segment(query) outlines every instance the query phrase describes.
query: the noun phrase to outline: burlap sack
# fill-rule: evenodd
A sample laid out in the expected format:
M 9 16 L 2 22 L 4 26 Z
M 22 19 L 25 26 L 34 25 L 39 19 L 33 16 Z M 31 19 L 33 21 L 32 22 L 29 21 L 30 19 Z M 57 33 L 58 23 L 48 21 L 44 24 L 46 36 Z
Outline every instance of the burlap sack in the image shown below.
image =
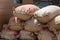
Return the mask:
M 1 38 L 8 40 L 15 40 L 17 38 L 17 34 L 19 34 L 15 31 L 12 31 L 8 29 L 3 29 L 1 33 Z
M 39 22 L 43 23 L 47 23 L 56 16 L 60 14 L 60 7 L 53 5 L 49 5 L 51 6 L 47 6 L 35 12 L 35 16 L 39 21 Z
M 33 32 L 37 32 L 37 31 L 41 30 L 42 26 L 37 20 L 38 19 L 33 19 L 26 21 L 25 27 L 24 25 L 25 30 Z
M 60 30 L 60 15 L 57 16 L 48 23 L 48 26 L 50 31 L 56 31 Z
M 57 40 L 60 40 L 60 30 L 57 35 L 56 34 Z
M 8 25 L 9 27 L 8 28 L 15 31 L 19 31 L 23 29 L 23 26 L 19 19 L 17 17 L 13 17 L 11 18 L 10 19 Z
M 27 20 L 31 18 L 34 14 L 34 12 L 38 10 L 39 8 L 40 10 L 40 8 L 34 5 L 30 4 L 25 4 L 27 5 L 23 5 L 16 7 L 14 11 L 13 12 L 14 16 L 15 16 L 21 19 L 22 20 Z
M 37 38 L 38 36 L 38 40 L 53 40 L 54 35 L 48 31 L 44 30 L 43 30 L 39 32 Z
M 35 38 L 34 34 L 28 31 L 22 30 L 21 30 L 19 34 L 20 37 L 18 37 L 22 40 L 35 40 Z

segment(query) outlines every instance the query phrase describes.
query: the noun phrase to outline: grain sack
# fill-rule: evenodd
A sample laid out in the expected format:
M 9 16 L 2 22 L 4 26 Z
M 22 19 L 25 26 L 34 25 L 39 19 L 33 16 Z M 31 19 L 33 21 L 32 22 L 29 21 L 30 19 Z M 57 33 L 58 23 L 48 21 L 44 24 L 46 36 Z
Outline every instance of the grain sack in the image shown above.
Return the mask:
M 60 7 L 53 5 L 49 5 L 51 6 L 47 6 L 39 10 L 34 13 L 36 18 L 40 21 L 39 22 L 43 23 L 47 23 L 56 16 L 60 14 Z
M 13 17 L 11 18 L 10 19 L 8 25 L 9 27 L 8 28 L 15 31 L 19 31 L 23 29 L 23 26 L 19 19 L 17 17 Z
M 60 30 L 57 35 L 56 34 L 57 40 L 60 40 Z
M 41 30 L 38 34 L 37 38 L 38 36 L 38 40 L 53 40 L 54 35 L 48 31 L 44 30 Z
M 28 31 L 22 30 L 21 30 L 19 34 L 21 40 L 35 40 L 35 38 L 34 34 Z
M 16 17 L 11 17 L 9 20 L 8 24 L 11 24 L 18 23 L 18 18 Z
M 9 25 L 9 29 L 16 31 L 19 31 L 23 29 L 23 26 L 20 24 L 11 24 L 13 25 Z
M 49 29 L 51 31 L 55 32 L 59 30 L 60 30 L 60 15 L 56 16 L 53 20 L 48 23 Z
M 22 20 L 27 20 L 31 18 L 34 14 L 34 12 L 38 10 L 39 8 L 40 10 L 40 8 L 34 5 L 30 4 L 25 4 L 27 5 L 23 5 L 16 7 L 14 11 L 13 12 L 14 16 L 15 16 L 21 19 Z
M 8 29 L 3 29 L 1 33 L 1 38 L 8 40 L 15 40 L 17 38 L 17 34 L 19 34 L 15 31 L 12 31 Z
M 24 25 L 25 30 L 33 32 L 37 32 L 37 31 L 41 30 L 41 26 L 42 28 L 41 24 L 36 20 L 38 19 L 33 19 L 35 18 L 31 19 L 27 21 L 26 20 L 25 27 Z

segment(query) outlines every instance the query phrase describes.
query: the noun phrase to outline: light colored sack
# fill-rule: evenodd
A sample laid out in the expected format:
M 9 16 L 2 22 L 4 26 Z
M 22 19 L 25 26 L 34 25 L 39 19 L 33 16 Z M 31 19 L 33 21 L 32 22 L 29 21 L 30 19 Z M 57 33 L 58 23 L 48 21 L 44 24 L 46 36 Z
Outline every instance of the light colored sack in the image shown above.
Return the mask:
M 55 32 L 59 30 L 60 30 L 60 15 L 57 16 L 48 23 L 49 30 Z
M 60 14 L 60 7 L 54 5 L 51 5 L 47 6 L 35 12 L 35 16 L 39 21 L 39 22 L 43 23 L 47 23 L 56 16 Z
M 34 14 L 34 12 L 40 9 L 40 8 L 35 5 L 29 4 L 25 4 L 27 5 L 23 5 L 16 7 L 14 11 L 13 12 L 14 16 L 15 16 L 21 19 L 22 20 L 27 20 L 31 18 Z

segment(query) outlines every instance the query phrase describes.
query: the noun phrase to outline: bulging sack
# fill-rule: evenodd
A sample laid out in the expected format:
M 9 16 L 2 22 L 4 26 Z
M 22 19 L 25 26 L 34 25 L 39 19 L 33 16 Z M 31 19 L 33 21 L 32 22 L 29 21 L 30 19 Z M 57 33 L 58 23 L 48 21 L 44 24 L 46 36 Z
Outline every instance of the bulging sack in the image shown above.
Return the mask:
M 59 30 L 57 36 L 56 34 L 57 40 L 60 40 L 60 32 Z
M 37 31 L 41 30 L 42 25 L 36 20 L 38 19 L 32 19 L 30 20 L 29 20 L 25 22 L 25 27 L 24 25 L 25 30 L 33 32 L 37 32 Z
M 48 23 L 50 31 L 53 31 L 60 30 L 60 15 L 57 16 Z
M 48 31 L 44 30 L 41 30 L 38 34 L 37 38 L 38 36 L 38 40 L 53 40 L 54 35 Z
M 19 31 L 23 29 L 23 26 L 19 19 L 17 17 L 13 17 L 11 18 L 10 19 L 8 25 L 9 27 L 8 28 L 15 31 Z
M 29 4 L 25 4 L 27 5 L 23 5 L 16 7 L 14 11 L 13 12 L 14 16 L 15 16 L 21 19 L 22 20 L 27 20 L 31 18 L 34 14 L 34 12 L 40 9 L 40 8 L 35 5 Z
M 35 37 L 33 33 L 28 31 L 22 30 L 21 30 L 19 34 L 20 37 L 18 37 L 22 40 L 35 40 Z
M 1 33 L 1 38 L 8 40 L 15 40 L 17 37 L 18 32 L 9 30 L 10 29 L 3 29 Z
M 34 13 L 36 18 L 40 21 L 39 22 L 43 23 L 47 23 L 51 20 L 56 16 L 60 14 L 60 7 L 53 5 L 49 5 L 51 6 L 47 6 L 39 10 Z

